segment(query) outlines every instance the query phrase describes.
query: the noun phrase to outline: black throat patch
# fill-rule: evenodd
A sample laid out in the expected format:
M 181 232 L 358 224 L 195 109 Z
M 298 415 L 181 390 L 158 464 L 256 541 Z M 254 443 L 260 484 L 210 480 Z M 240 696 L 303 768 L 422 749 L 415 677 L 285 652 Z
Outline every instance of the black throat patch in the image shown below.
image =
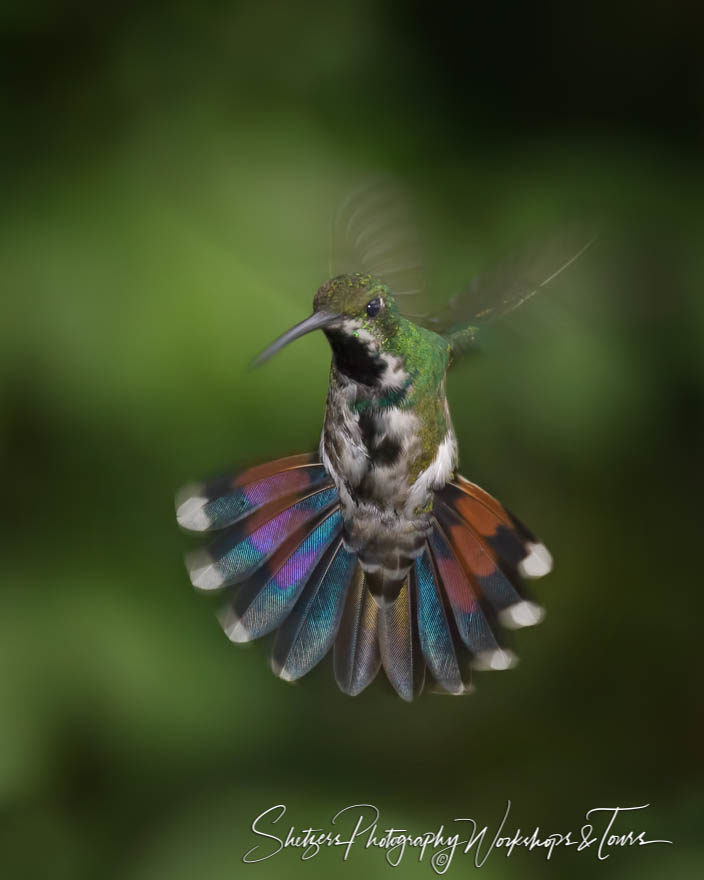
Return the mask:
M 351 380 L 369 387 L 377 385 L 385 369 L 385 362 L 377 356 L 371 355 L 365 344 L 356 338 L 341 331 L 333 329 L 325 329 L 325 333 L 332 349 L 335 365 L 340 372 Z

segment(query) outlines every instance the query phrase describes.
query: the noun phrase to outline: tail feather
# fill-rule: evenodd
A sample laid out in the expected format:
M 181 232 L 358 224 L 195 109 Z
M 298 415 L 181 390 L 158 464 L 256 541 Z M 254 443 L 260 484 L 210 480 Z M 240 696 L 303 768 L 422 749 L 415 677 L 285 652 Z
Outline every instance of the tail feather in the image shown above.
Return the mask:
M 362 569 L 358 566 L 347 596 L 345 607 L 334 647 L 334 663 L 335 677 L 339 688 L 348 695 L 355 696 L 362 692 L 376 676 L 381 664 L 378 636 L 378 623 L 379 607 L 368 589 L 366 576 Z
M 342 519 L 339 510 L 333 510 L 314 528 L 310 531 L 291 553 L 286 547 L 286 558 L 277 569 L 268 563 L 256 577 L 252 578 L 239 588 L 221 616 L 221 623 L 231 641 L 239 642 L 252 640 L 271 632 L 280 626 L 295 606 L 305 586 L 327 548 L 339 537 L 342 529 Z
M 221 529 L 231 525 L 260 509 L 268 503 L 290 496 L 305 494 L 306 490 L 329 487 L 333 485 L 322 464 L 311 455 L 302 455 L 279 460 L 265 465 L 252 468 L 235 478 L 225 477 L 201 484 L 195 484 L 185 487 L 177 497 L 177 520 L 182 527 L 192 531 L 209 531 Z
M 453 694 L 463 694 L 467 685 L 462 670 L 462 660 L 457 639 L 453 638 L 455 627 L 447 611 L 442 592 L 442 582 L 434 565 L 430 552 L 426 546 L 426 552 L 415 561 L 415 576 L 418 598 L 418 619 L 421 648 L 430 673 L 440 687 Z
M 525 542 L 513 527 L 509 525 L 510 521 L 503 511 L 482 498 L 468 492 L 458 483 L 449 483 L 438 495 L 440 501 L 448 507 L 488 545 L 495 557 L 510 568 L 516 569 L 520 561 L 525 555 Z M 491 496 L 487 496 L 493 503 Z
M 455 554 L 466 571 L 470 581 L 497 612 L 521 602 L 523 597 L 498 563 L 496 557 L 473 529 L 468 527 L 453 510 L 439 500 L 436 504 L 436 516 L 449 540 Z
M 425 677 L 425 664 L 421 648 L 418 624 L 418 606 L 414 570 L 409 575 L 395 601 L 379 608 L 379 639 L 382 664 L 390 682 L 398 694 L 406 701 L 410 701 L 422 691 Z
M 483 608 L 476 590 L 465 573 L 442 529 L 436 522 L 429 540 L 429 551 L 432 557 L 446 596 L 450 605 L 459 634 L 463 642 L 472 654 L 477 655 L 498 650 L 499 646 L 488 616 L 488 611 Z
M 480 534 L 486 538 L 499 557 L 508 565 L 515 568 L 521 576 L 529 578 L 542 577 L 552 569 L 552 558 L 544 544 L 519 520 L 486 491 L 463 477 L 459 476 L 439 493 L 456 512 Z
M 189 556 L 187 562 L 193 586 L 206 590 L 215 589 L 241 582 L 249 577 L 293 534 L 300 528 L 315 523 L 320 516 L 339 505 L 339 497 L 335 487 L 316 490 L 298 500 L 289 498 L 272 502 L 237 524 L 228 528 L 204 550 L 199 550 Z
M 321 558 L 294 607 L 278 631 L 272 654 L 272 665 L 276 674 L 288 681 L 297 679 L 309 672 L 327 653 L 333 643 L 339 624 L 347 591 L 357 564 L 356 556 L 343 548 L 342 540 L 339 536 L 330 546 L 326 554 Z
M 229 478 L 233 486 L 242 486 L 255 481 L 261 480 L 274 474 L 278 474 L 303 467 L 323 467 L 321 463 L 317 452 L 297 454 L 255 465 Z

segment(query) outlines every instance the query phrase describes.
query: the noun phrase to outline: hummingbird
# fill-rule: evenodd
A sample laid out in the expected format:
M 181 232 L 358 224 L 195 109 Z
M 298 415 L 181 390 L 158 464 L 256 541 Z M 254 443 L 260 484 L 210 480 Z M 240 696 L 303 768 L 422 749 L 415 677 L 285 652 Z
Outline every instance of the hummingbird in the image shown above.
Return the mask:
M 413 321 L 401 308 L 408 263 L 367 272 L 370 252 L 384 255 L 382 223 L 375 233 L 354 233 L 355 242 L 367 243 L 359 271 L 345 272 L 326 280 L 314 294 L 312 314 L 278 338 L 254 362 L 262 364 L 289 343 L 313 331 L 322 331 L 330 346 L 331 360 L 325 412 L 318 451 L 287 457 L 208 482 L 188 486 L 176 496 L 179 525 L 194 532 L 220 532 L 212 543 L 186 557 L 192 585 L 203 591 L 224 591 L 226 600 L 219 619 L 231 642 L 247 642 L 273 632 L 272 670 L 284 680 L 295 681 L 311 670 L 332 649 L 336 685 L 349 696 L 361 694 L 382 668 L 396 693 L 407 702 L 420 694 L 427 679 L 441 692 L 460 695 L 472 691 L 472 671 L 508 669 L 516 659 L 503 642 L 502 629 L 529 626 L 542 621 L 544 610 L 529 597 L 524 580 L 542 577 L 552 569 L 552 558 L 544 543 L 494 497 L 458 472 L 458 446 L 446 395 L 447 369 L 476 342 L 481 323 L 516 308 L 580 255 L 592 241 L 538 282 L 500 284 L 500 294 L 487 297 L 486 284 L 476 284 L 442 310 Z

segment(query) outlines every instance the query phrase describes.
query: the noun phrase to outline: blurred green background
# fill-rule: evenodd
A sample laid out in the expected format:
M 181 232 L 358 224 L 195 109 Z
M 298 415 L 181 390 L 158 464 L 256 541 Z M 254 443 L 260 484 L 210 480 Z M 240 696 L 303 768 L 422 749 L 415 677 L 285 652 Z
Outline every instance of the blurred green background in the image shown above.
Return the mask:
M 260 865 L 242 866 L 255 815 L 285 802 L 291 824 L 327 826 L 336 810 L 358 801 L 378 804 L 383 823 L 427 831 L 462 815 L 494 827 L 511 798 L 511 828 L 576 829 L 591 806 L 652 804 L 632 825 L 676 845 L 619 851 L 602 864 L 590 853 L 492 855 L 482 870 L 486 878 L 559 877 L 691 878 L 704 868 L 701 527 L 702 399 L 704 395 L 703 123 L 701 33 L 683 5 L 487 8 L 347 0 L 336 4 L 126 2 L 117 6 L 9 0 L 0 13 L 2 96 L 0 239 L 0 377 L 4 504 L 0 637 L 0 868 L 4 877 L 117 878 L 124 880 L 301 876 L 388 876 L 382 854 L 357 849 L 344 866 L 337 850 L 305 864 L 292 850 Z M 493 491 L 544 537 L 556 559 L 555 573 L 535 588 L 549 615 L 539 628 L 516 634 L 520 664 L 512 673 L 477 675 L 477 693 L 461 701 L 428 695 L 409 707 L 394 696 L 382 677 L 356 700 L 338 693 L 328 661 L 294 687 L 271 676 L 265 646 L 233 647 L 220 632 L 212 604 L 192 592 L 181 562 L 192 542 L 175 527 L 172 498 L 177 486 L 212 472 L 315 447 L 321 425 L 329 356 L 323 338 L 307 337 L 256 373 L 245 365 L 273 337 L 308 313 L 313 292 L 326 277 L 328 214 L 350 186 L 379 171 L 402 178 L 420 205 L 433 289 L 448 295 L 526 236 L 539 240 L 568 220 L 599 217 L 602 239 L 570 273 L 488 335 L 483 354 L 455 369 L 449 391 L 466 475 Z M 434 875 L 409 852 L 399 871 L 415 877 Z M 448 875 L 471 872 L 470 860 L 456 860 Z

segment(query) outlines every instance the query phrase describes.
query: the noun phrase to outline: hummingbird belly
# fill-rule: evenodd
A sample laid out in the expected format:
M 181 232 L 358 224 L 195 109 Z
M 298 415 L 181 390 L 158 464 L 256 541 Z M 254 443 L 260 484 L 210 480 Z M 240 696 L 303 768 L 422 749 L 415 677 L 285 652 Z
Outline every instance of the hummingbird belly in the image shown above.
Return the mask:
M 345 545 L 349 550 L 358 554 L 362 568 L 368 572 L 381 572 L 388 578 L 402 581 L 415 558 L 422 552 L 430 529 L 434 492 L 444 486 L 454 473 L 457 457 L 456 442 L 444 396 L 432 402 L 442 413 L 443 436 L 428 435 L 438 423 L 436 410 L 428 425 L 423 413 L 412 407 L 392 406 L 359 406 L 355 383 L 331 383 L 320 449 L 322 461 L 340 493 Z

